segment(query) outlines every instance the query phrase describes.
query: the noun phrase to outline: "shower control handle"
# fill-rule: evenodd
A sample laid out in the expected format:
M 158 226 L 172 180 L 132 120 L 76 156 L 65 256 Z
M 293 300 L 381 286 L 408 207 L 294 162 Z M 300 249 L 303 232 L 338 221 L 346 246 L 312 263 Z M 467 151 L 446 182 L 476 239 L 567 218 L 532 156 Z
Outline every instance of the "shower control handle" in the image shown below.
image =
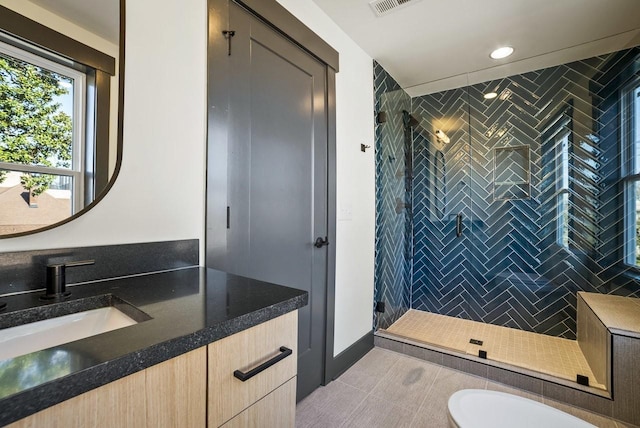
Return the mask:
M 458 213 L 456 217 L 456 237 L 461 237 L 462 235 L 462 226 L 463 228 L 462 219 L 462 213 Z

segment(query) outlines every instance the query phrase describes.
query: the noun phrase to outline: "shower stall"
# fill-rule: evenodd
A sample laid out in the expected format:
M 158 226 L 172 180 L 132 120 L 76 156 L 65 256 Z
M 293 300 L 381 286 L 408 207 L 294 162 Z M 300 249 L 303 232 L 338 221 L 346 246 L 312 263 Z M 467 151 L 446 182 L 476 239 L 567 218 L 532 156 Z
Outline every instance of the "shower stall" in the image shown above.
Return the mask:
M 640 273 L 636 256 L 636 226 L 628 218 L 637 218 L 637 193 L 630 183 L 629 156 L 636 148 L 628 131 L 629 111 L 625 100 L 638 84 L 639 47 L 589 59 L 413 98 L 409 97 L 379 64 L 374 64 L 377 119 L 376 142 L 376 242 L 374 328 L 385 330 L 411 309 L 569 339 L 576 338 L 576 292 L 582 291 L 640 297 Z M 469 73 L 468 82 L 477 82 L 480 77 Z

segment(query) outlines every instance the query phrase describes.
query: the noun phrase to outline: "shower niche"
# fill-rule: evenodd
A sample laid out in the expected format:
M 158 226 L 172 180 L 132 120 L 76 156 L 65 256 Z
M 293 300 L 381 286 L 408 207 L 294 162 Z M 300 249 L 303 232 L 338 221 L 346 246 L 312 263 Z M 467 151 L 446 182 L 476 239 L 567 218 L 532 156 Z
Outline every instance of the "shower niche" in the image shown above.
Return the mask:
M 493 196 L 494 200 L 526 199 L 530 197 L 530 159 L 529 146 L 523 145 L 521 146 L 498 147 L 494 148 Z

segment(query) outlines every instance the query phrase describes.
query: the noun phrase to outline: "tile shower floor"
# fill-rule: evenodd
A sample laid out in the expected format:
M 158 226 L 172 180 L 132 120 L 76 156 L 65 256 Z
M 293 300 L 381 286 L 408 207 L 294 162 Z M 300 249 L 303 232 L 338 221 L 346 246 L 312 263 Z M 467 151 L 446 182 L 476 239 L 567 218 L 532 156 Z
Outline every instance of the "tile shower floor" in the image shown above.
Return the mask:
M 514 394 L 545 403 L 603 428 L 621 428 L 630 426 L 598 414 L 564 404 L 478 377 L 382 348 L 375 348 L 336 380 L 316 390 L 296 406 L 296 428 L 319 427 L 348 427 L 385 428 L 408 427 L 443 428 L 448 427 L 447 416 L 447 403 L 449 396 L 457 390 L 470 388 L 495 390 Z
M 577 374 L 589 376 L 589 386 L 605 390 L 605 386 L 597 383 L 594 375 L 579 346 L 577 341 L 494 325 L 435 314 L 412 309 L 407 312 L 384 332 L 427 344 L 477 356 L 479 350 L 487 351 L 487 359 L 531 370 L 575 382 Z M 471 344 L 469 339 L 477 339 L 483 342 L 482 346 Z

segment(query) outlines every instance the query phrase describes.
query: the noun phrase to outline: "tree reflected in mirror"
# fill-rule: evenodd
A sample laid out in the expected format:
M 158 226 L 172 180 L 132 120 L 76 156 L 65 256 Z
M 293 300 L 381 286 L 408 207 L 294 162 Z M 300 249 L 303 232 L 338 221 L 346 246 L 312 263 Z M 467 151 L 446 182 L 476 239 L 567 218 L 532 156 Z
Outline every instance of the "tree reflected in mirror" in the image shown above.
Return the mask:
M 73 79 L 6 54 L 0 54 L 0 161 L 9 168 L 0 170 L 0 221 L 0 233 L 15 233 L 27 231 L 60 221 L 72 214 L 71 193 L 69 189 L 64 189 L 65 176 L 34 172 L 25 166 L 35 166 L 66 170 L 72 167 L 73 117 Z M 40 205 L 38 201 L 45 192 L 47 196 Z M 31 209 L 39 210 L 35 213 L 27 213 Z

